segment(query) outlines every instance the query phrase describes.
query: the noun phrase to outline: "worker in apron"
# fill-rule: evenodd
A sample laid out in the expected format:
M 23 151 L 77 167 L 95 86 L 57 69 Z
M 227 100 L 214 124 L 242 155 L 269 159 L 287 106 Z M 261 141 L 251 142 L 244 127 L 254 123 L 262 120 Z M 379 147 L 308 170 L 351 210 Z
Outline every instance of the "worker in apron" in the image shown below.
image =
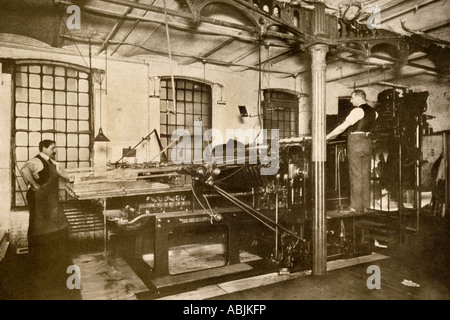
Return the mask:
M 29 189 L 27 193 L 27 199 L 29 210 L 28 246 L 31 270 L 32 290 L 35 298 L 53 298 L 63 290 L 67 290 L 66 283 L 67 275 L 66 270 L 72 263 L 67 253 L 67 232 L 69 224 L 59 201 L 59 177 L 69 178 L 66 172 L 55 163 L 55 141 L 49 140 L 42 140 L 39 145 L 39 153 L 36 157 L 28 160 L 21 170 L 22 175 L 29 185 Z

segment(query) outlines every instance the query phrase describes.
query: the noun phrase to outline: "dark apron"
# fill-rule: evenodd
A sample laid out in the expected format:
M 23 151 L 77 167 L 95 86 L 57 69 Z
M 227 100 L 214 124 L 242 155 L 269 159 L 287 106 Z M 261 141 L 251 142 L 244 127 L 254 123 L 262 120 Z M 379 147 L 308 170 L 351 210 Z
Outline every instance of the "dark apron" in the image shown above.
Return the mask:
M 34 236 L 52 233 L 68 227 L 68 222 L 63 212 L 61 204 L 59 202 L 59 176 L 54 165 L 49 163 L 49 179 L 36 191 L 29 189 L 27 193 L 27 200 L 28 202 L 30 215 L 29 222 L 28 236 Z

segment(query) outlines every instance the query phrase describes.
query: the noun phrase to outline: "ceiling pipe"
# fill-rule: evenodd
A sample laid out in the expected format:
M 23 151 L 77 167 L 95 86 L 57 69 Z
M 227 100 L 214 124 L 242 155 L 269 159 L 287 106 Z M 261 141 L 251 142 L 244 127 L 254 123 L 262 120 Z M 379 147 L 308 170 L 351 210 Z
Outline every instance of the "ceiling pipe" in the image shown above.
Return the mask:
M 187 13 L 180 11 L 167 9 L 167 14 L 173 16 L 184 18 L 195 24 L 202 22 L 223 26 L 246 31 L 256 34 L 260 34 L 260 30 L 259 27 L 251 27 L 236 23 L 199 16 L 197 19 L 191 13 Z M 236 0 L 235 1 L 242 5 L 247 7 L 251 10 L 266 16 L 266 18 L 272 22 L 280 24 L 287 28 L 297 35 L 283 33 L 270 30 L 266 30 L 266 35 L 272 36 L 286 40 L 293 40 L 301 42 L 305 42 L 308 40 L 313 40 L 315 37 L 302 33 L 296 29 L 275 19 L 265 12 L 259 10 L 254 6 L 242 1 Z M 164 14 L 164 8 L 145 4 L 132 2 L 128 0 L 99 0 L 101 1 L 115 4 L 154 12 Z
M 202 22 L 208 23 L 250 32 L 257 34 L 260 32 L 259 28 L 255 27 L 246 26 L 241 24 L 199 16 L 197 20 L 191 13 L 188 13 L 175 10 L 167 9 L 167 14 L 173 16 L 183 18 L 193 23 L 197 23 Z M 100 1 L 129 7 L 164 14 L 164 8 L 156 6 L 145 4 L 132 2 L 127 0 L 100 0 Z M 289 38 L 294 40 L 296 39 L 305 41 L 301 37 L 297 36 L 289 35 L 267 30 L 267 34 L 278 36 L 288 39 Z
M 416 60 L 419 58 L 415 58 L 410 60 L 405 61 L 401 59 L 394 58 L 388 57 L 381 55 L 375 54 L 371 54 L 371 55 L 366 58 L 374 58 L 391 62 L 402 64 L 421 69 L 438 73 L 440 73 L 439 70 L 433 67 L 423 65 L 414 63 L 411 61 Z M 338 50 L 344 51 L 355 54 L 365 56 L 366 54 L 365 52 L 357 49 L 354 49 L 341 46 L 338 46 Z M 337 49 L 332 50 L 333 51 Z
M 331 79 L 328 79 L 327 82 L 331 82 L 346 78 L 347 78 L 360 75 L 368 72 L 367 68 L 366 70 L 360 71 L 353 73 L 340 77 L 335 77 Z M 425 53 L 422 55 L 408 60 L 408 66 L 414 67 L 415 64 L 411 61 L 415 61 L 426 57 Z M 384 66 L 374 67 L 369 69 L 369 71 L 374 71 L 393 67 L 396 65 L 386 65 Z M 392 59 L 391 62 L 395 62 L 402 61 L 397 59 Z M 426 70 L 432 72 L 434 73 L 432 74 L 436 74 L 436 72 L 432 70 Z M 384 56 L 379 56 L 381 57 L 376 57 L 380 59 Z M 386 56 L 385 58 L 387 59 L 384 60 L 388 60 Z M 414 65 L 409 65 L 412 64 Z
M 348 87 L 351 88 L 357 88 L 366 87 L 369 85 L 379 85 L 392 87 L 396 88 L 400 88 L 407 89 L 411 87 L 411 86 L 402 85 L 384 81 L 376 81 L 378 82 L 374 82 L 363 84 L 355 85 Z M 391 80 L 393 79 L 388 79 Z
M 235 35 L 227 33 L 222 33 L 210 31 L 202 31 L 197 28 L 188 27 L 187 25 L 172 22 L 168 22 L 168 24 L 171 28 L 203 34 L 217 36 L 227 37 L 231 37 L 236 38 L 243 41 L 254 42 L 259 41 L 257 36 L 251 36 Z M 83 10 L 87 10 L 85 11 L 88 12 L 119 18 L 122 17 L 122 14 L 115 12 L 103 9 L 101 9 L 89 6 L 83 6 Z M 165 24 L 165 20 L 155 19 L 153 18 L 136 16 L 131 14 L 126 15 L 122 19 L 126 20 L 146 22 L 150 23 Z M 59 3 L 66 5 L 72 5 L 72 2 L 63 0 L 59 0 Z
M 359 71 L 352 73 L 351 73 L 337 77 L 336 77 L 329 79 L 326 80 L 327 83 L 337 81 L 355 76 L 357 76 L 361 74 L 368 73 L 374 71 L 381 70 L 384 68 L 380 67 L 368 67 L 367 69 L 363 71 Z
M 161 8 L 145 4 L 137 3 L 124 0 L 99 0 L 101 1 L 125 6 L 160 13 L 164 13 L 164 8 Z M 202 17 L 199 17 L 199 21 L 213 24 L 251 32 L 260 32 L 254 27 L 250 27 L 224 21 Z M 267 34 L 279 37 L 286 40 L 305 41 L 301 39 L 295 36 L 267 30 Z M 168 14 L 184 18 L 193 21 L 195 21 L 193 14 L 167 9 Z M 338 46 L 339 50 L 350 52 L 357 54 L 366 55 L 363 51 L 340 46 Z M 435 68 L 421 65 L 408 63 L 411 66 L 429 71 L 438 72 Z M 392 62 L 403 63 L 402 60 L 372 55 L 372 57 L 385 60 Z M 150 51 L 148 48 L 134 44 L 124 42 L 120 42 L 120 44 L 139 46 L 145 50 Z M 418 6 L 421 7 L 440 0 L 431 0 Z M 68 4 L 72 4 L 72 2 L 61 0 L 55 0 L 61 3 Z M 133 18 L 139 18 L 138 16 Z M 109 43 L 113 43 L 110 40 Z M 249 68 L 253 70 L 253 67 Z M 282 72 L 280 72 L 286 74 L 288 73 Z
M 114 36 L 122 24 L 123 22 L 123 18 L 128 14 L 131 12 L 132 8 L 127 8 L 125 11 L 119 18 L 116 22 L 112 29 L 99 49 L 98 48 L 97 55 L 98 55 L 104 50 L 107 45 L 109 40 Z
M 200 56 L 195 56 L 178 52 L 172 52 L 172 55 L 187 58 L 191 58 L 205 63 L 229 67 L 239 67 L 246 68 L 251 70 L 258 71 L 259 68 L 253 66 L 228 62 L 215 59 L 210 59 Z M 167 56 L 167 52 L 163 50 L 151 49 L 137 44 L 124 42 L 120 41 L 111 40 L 107 42 L 110 44 L 116 44 L 120 43 L 124 45 L 128 45 L 137 47 L 149 52 L 160 55 Z M 94 39 L 72 36 L 73 37 L 62 35 L 61 37 L 69 40 L 88 43 L 90 39 L 92 44 L 100 44 L 104 41 L 99 39 Z M 264 71 L 268 73 L 281 74 L 291 74 L 288 72 L 278 71 L 274 70 Z
M 348 86 L 350 88 L 367 87 L 375 84 L 380 85 L 390 86 L 401 87 L 401 85 L 391 83 L 388 81 L 404 79 L 421 75 L 425 75 L 436 76 L 436 74 L 432 72 L 424 71 L 426 72 L 418 71 L 417 72 L 413 72 L 409 74 L 401 76 L 396 76 L 390 77 L 381 81 L 369 81 L 355 85 L 355 84 Z M 409 87 L 413 87 L 411 86 L 406 86 Z
M 206 58 L 221 49 L 230 44 L 236 39 L 233 38 L 231 38 L 221 43 L 204 54 L 201 55 L 205 58 Z M 197 61 L 196 59 L 190 59 L 180 64 L 185 65 L 189 65 Z

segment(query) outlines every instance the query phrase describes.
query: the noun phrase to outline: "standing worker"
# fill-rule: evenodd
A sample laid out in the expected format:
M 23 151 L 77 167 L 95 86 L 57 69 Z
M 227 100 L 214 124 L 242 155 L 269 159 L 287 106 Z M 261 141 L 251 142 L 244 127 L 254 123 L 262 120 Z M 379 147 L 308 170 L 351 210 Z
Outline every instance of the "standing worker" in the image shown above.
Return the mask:
M 68 174 L 55 162 L 56 144 L 54 140 L 42 140 L 39 144 L 39 154 L 25 163 L 21 170 L 22 175 L 29 185 L 29 189 L 27 193 L 27 199 L 29 210 L 28 247 L 32 271 L 33 285 L 33 292 L 36 298 L 43 298 L 54 293 L 59 295 L 61 288 L 67 290 L 66 283 L 67 276 L 66 271 L 67 267 L 72 264 L 67 254 L 67 232 L 69 224 L 59 201 L 59 176 L 69 180 Z
M 366 93 L 360 89 L 352 91 L 350 103 L 355 107 L 346 118 L 344 122 L 339 125 L 331 132 L 326 137 L 327 140 L 333 139 L 349 128 L 347 139 L 347 154 L 349 171 L 350 191 L 350 204 L 349 211 L 361 213 L 370 208 L 370 179 L 371 161 L 373 153 L 373 144 L 371 139 L 368 134 L 374 126 L 378 114 L 366 101 Z

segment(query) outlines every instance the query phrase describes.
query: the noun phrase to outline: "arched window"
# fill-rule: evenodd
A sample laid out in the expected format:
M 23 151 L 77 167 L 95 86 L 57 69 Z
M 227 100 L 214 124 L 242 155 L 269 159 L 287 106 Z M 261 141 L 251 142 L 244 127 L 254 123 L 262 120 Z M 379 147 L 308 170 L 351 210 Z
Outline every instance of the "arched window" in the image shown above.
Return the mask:
M 192 149 L 191 154 L 193 158 L 196 151 L 201 153 L 208 144 L 202 140 L 204 131 L 211 128 L 212 116 L 212 107 L 211 86 L 204 83 L 186 79 L 175 79 L 175 85 L 176 107 L 174 107 L 172 88 L 172 83 L 170 78 L 162 78 L 160 90 L 160 131 L 162 147 L 165 148 L 172 142 L 171 137 L 175 129 L 187 129 L 191 135 L 191 139 L 194 139 L 194 121 L 201 121 L 202 125 L 202 137 L 197 137 L 197 141 L 203 141 L 203 145 L 194 144 L 194 140 L 191 140 Z M 176 144 L 175 142 L 166 152 L 169 161 L 171 161 L 171 151 Z M 192 159 L 192 161 L 200 159 Z
M 40 141 L 44 139 L 56 140 L 57 152 L 56 159 L 63 168 L 77 168 L 90 166 L 92 128 L 90 76 L 87 70 L 70 65 L 37 61 L 35 62 L 16 62 L 13 76 L 14 86 L 13 130 L 12 135 L 14 143 L 13 150 L 13 206 L 22 206 L 26 204 L 25 197 L 27 187 L 19 171 L 25 162 L 39 153 L 38 146 Z M 60 190 L 60 198 L 67 201 L 69 197 L 61 183 Z
M 298 105 L 299 103 L 297 95 L 283 91 L 267 89 L 263 91 L 264 96 L 263 111 L 263 123 L 264 129 L 279 129 L 279 138 L 283 138 L 295 136 L 298 134 L 298 125 L 299 121 L 298 119 L 299 109 Z

